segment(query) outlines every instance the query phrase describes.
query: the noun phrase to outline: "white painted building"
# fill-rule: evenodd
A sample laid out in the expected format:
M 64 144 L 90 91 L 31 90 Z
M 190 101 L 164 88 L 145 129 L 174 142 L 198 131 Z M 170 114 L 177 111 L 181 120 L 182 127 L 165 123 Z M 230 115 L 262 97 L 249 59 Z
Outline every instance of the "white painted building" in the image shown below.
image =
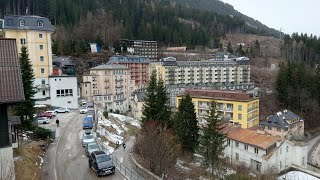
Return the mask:
M 281 138 L 267 134 L 261 134 L 256 131 L 248 129 L 243 129 L 229 125 L 223 131 L 227 133 L 228 137 L 226 142 L 226 146 L 224 152 L 225 157 L 229 158 L 230 162 L 235 164 L 244 165 L 251 168 L 256 172 L 267 173 L 274 172 L 278 173 L 291 167 L 294 165 L 299 167 L 306 168 L 307 164 L 308 144 L 303 142 L 296 142 L 285 140 L 281 140 Z
M 78 107 L 78 94 L 77 77 L 75 76 L 49 76 L 49 81 L 51 89 L 50 90 L 51 106 L 66 107 L 64 108 L 77 109 Z

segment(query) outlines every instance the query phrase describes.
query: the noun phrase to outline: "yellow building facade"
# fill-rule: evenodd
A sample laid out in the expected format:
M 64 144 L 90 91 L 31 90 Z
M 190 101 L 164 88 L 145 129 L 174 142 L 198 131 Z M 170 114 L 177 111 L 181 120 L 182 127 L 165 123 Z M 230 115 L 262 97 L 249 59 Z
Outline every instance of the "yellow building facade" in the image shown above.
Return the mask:
M 29 58 L 31 62 L 33 69 L 35 77 L 34 84 L 37 90 L 37 92 L 34 97 L 36 99 L 45 99 L 50 97 L 50 88 L 48 76 L 52 75 L 53 66 L 52 63 L 52 43 L 51 36 L 54 31 L 54 27 L 47 18 L 42 17 L 38 16 L 5 16 L 3 20 L 3 33 L 5 38 L 11 38 L 16 39 L 18 51 L 21 52 L 21 47 L 23 46 L 27 47 Z
M 206 119 L 209 109 L 211 99 L 217 101 L 217 109 L 219 117 L 231 123 L 241 125 L 242 128 L 249 128 L 255 126 L 259 124 L 259 98 L 255 97 L 251 93 L 247 93 L 234 91 L 229 91 L 207 90 L 188 90 L 183 94 L 176 96 L 176 107 L 178 108 L 182 98 L 186 94 L 189 94 L 192 98 L 192 100 L 195 107 L 195 111 L 197 115 L 198 124 L 200 127 L 206 125 Z

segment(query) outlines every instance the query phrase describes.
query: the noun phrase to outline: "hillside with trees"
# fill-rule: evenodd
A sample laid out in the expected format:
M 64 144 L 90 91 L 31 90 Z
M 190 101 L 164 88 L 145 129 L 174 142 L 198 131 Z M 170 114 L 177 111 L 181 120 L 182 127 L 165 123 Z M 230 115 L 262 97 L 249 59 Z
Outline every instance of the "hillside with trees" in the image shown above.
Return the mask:
M 53 24 L 57 26 L 54 42 L 53 51 L 57 54 L 67 54 L 76 55 L 85 52 L 89 42 L 96 42 L 106 50 L 111 46 L 120 38 L 152 40 L 157 40 L 161 46 L 186 46 L 193 48 L 198 45 L 213 48 L 218 48 L 220 44 L 220 37 L 224 36 L 228 33 L 252 33 L 265 35 L 262 29 L 256 28 L 249 25 L 244 20 L 237 16 L 222 15 L 218 12 L 214 12 L 196 9 L 190 6 L 186 6 L 182 4 L 173 4 L 172 1 L 166 0 L 161 1 L 157 0 L 144 0 L 140 1 L 136 0 L 108 0 L 104 1 L 94 0 L 53 0 L 49 1 L 35 0 L 6 0 L 1 1 L 0 10 L 1 16 L 8 14 L 33 14 L 48 17 Z

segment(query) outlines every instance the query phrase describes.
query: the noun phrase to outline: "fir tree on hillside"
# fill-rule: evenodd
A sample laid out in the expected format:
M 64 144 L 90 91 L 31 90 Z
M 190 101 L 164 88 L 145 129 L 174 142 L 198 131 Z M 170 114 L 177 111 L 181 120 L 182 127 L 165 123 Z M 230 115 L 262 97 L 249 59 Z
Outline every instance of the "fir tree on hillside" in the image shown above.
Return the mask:
M 187 95 L 182 98 L 178 108 L 178 112 L 176 114 L 174 118 L 174 128 L 177 135 L 180 139 L 181 144 L 183 149 L 189 152 L 193 152 L 198 148 L 199 128 L 197 125 L 197 119 L 194 107 L 194 104 L 192 103 L 192 99 L 188 93 Z
M 34 76 L 32 66 L 29 59 L 26 46 L 21 48 L 20 59 L 20 65 L 22 77 L 24 92 L 25 97 L 25 101 L 20 103 L 15 106 L 15 112 L 18 117 L 19 115 L 22 121 L 22 124 L 25 129 L 31 129 L 32 127 L 31 123 L 34 111 L 34 107 L 35 103 L 33 99 L 32 99 L 36 92 L 34 88 L 33 82 Z
M 156 71 L 152 71 L 152 74 L 150 78 L 149 84 L 146 91 L 146 95 L 145 102 L 143 107 L 142 116 L 142 120 L 144 123 L 149 120 L 153 120 L 157 121 L 162 125 L 164 125 L 169 124 L 171 116 L 171 111 L 169 105 L 169 99 L 167 95 L 166 87 L 164 84 L 163 80 L 160 79 L 158 82 L 156 76 Z
M 235 52 L 233 50 L 233 48 L 230 42 L 229 42 L 227 46 L 227 52 L 231 53 Z
M 158 110 L 157 111 L 156 102 L 156 98 L 157 84 L 156 73 L 157 72 L 153 71 L 152 72 L 148 86 L 146 90 L 146 95 L 144 100 L 145 100 L 142 110 L 142 121 L 143 123 L 149 120 L 155 120 L 156 118 L 155 116 Z
M 224 143 L 227 135 L 222 132 L 223 126 L 223 119 L 218 117 L 217 108 L 217 104 L 215 101 L 211 101 L 210 106 L 209 113 L 206 118 L 207 124 L 208 125 L 202 128 L 202 132 L 200 136 L 200 148 L 199 148 L 201 153 L 204 157 L 206 165 L 210 165 L 212 169 L 211 173 L 215 172 L 213 170 L 218 160 L 220 155 L 222 154 L 224 147 Z
M 157 84 L 156 98 L 156 102 L 157 110 L 158 110 L 156 115 L 155 120 L 157 120 L 163 125 L 170 123 L 171 114 L 171 110 L 169 104 L 169 96 L 168 98 L 166 87 L 163 80 L 161 79 L 160 79 Z

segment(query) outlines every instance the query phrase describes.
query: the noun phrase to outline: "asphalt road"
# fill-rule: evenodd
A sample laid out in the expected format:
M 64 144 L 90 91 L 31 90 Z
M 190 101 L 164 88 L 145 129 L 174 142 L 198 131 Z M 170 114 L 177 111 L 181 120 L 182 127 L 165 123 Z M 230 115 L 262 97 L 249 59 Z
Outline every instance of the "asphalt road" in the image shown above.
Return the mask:
M 56 129 L 56 133 L 57 137 L 47 150 L 44 158 L 44 162 L 42 168 L 42 179 L 47 180 L 88 180 L 101 179 L 120 180 L 124 178 L 120 172 L 116 171 L 115 174 L 110 175 L 103 177 L 97 177 L 94 173 L 88 166 L 88 158 L 86 157 L 84 149 L 81 144 L 82 140 L 81 139 L 83 133 L 82 126 L 82 120 L 86 115 L 80 115 L 78 111 L 68 113 L 64 114 L 57 114 L 57 119 L 58 117 L 60 122 L 60 126 Z M 51 124 L 40 125 L 47 128 L 55 128 L 55 119 L 52 119 Z

